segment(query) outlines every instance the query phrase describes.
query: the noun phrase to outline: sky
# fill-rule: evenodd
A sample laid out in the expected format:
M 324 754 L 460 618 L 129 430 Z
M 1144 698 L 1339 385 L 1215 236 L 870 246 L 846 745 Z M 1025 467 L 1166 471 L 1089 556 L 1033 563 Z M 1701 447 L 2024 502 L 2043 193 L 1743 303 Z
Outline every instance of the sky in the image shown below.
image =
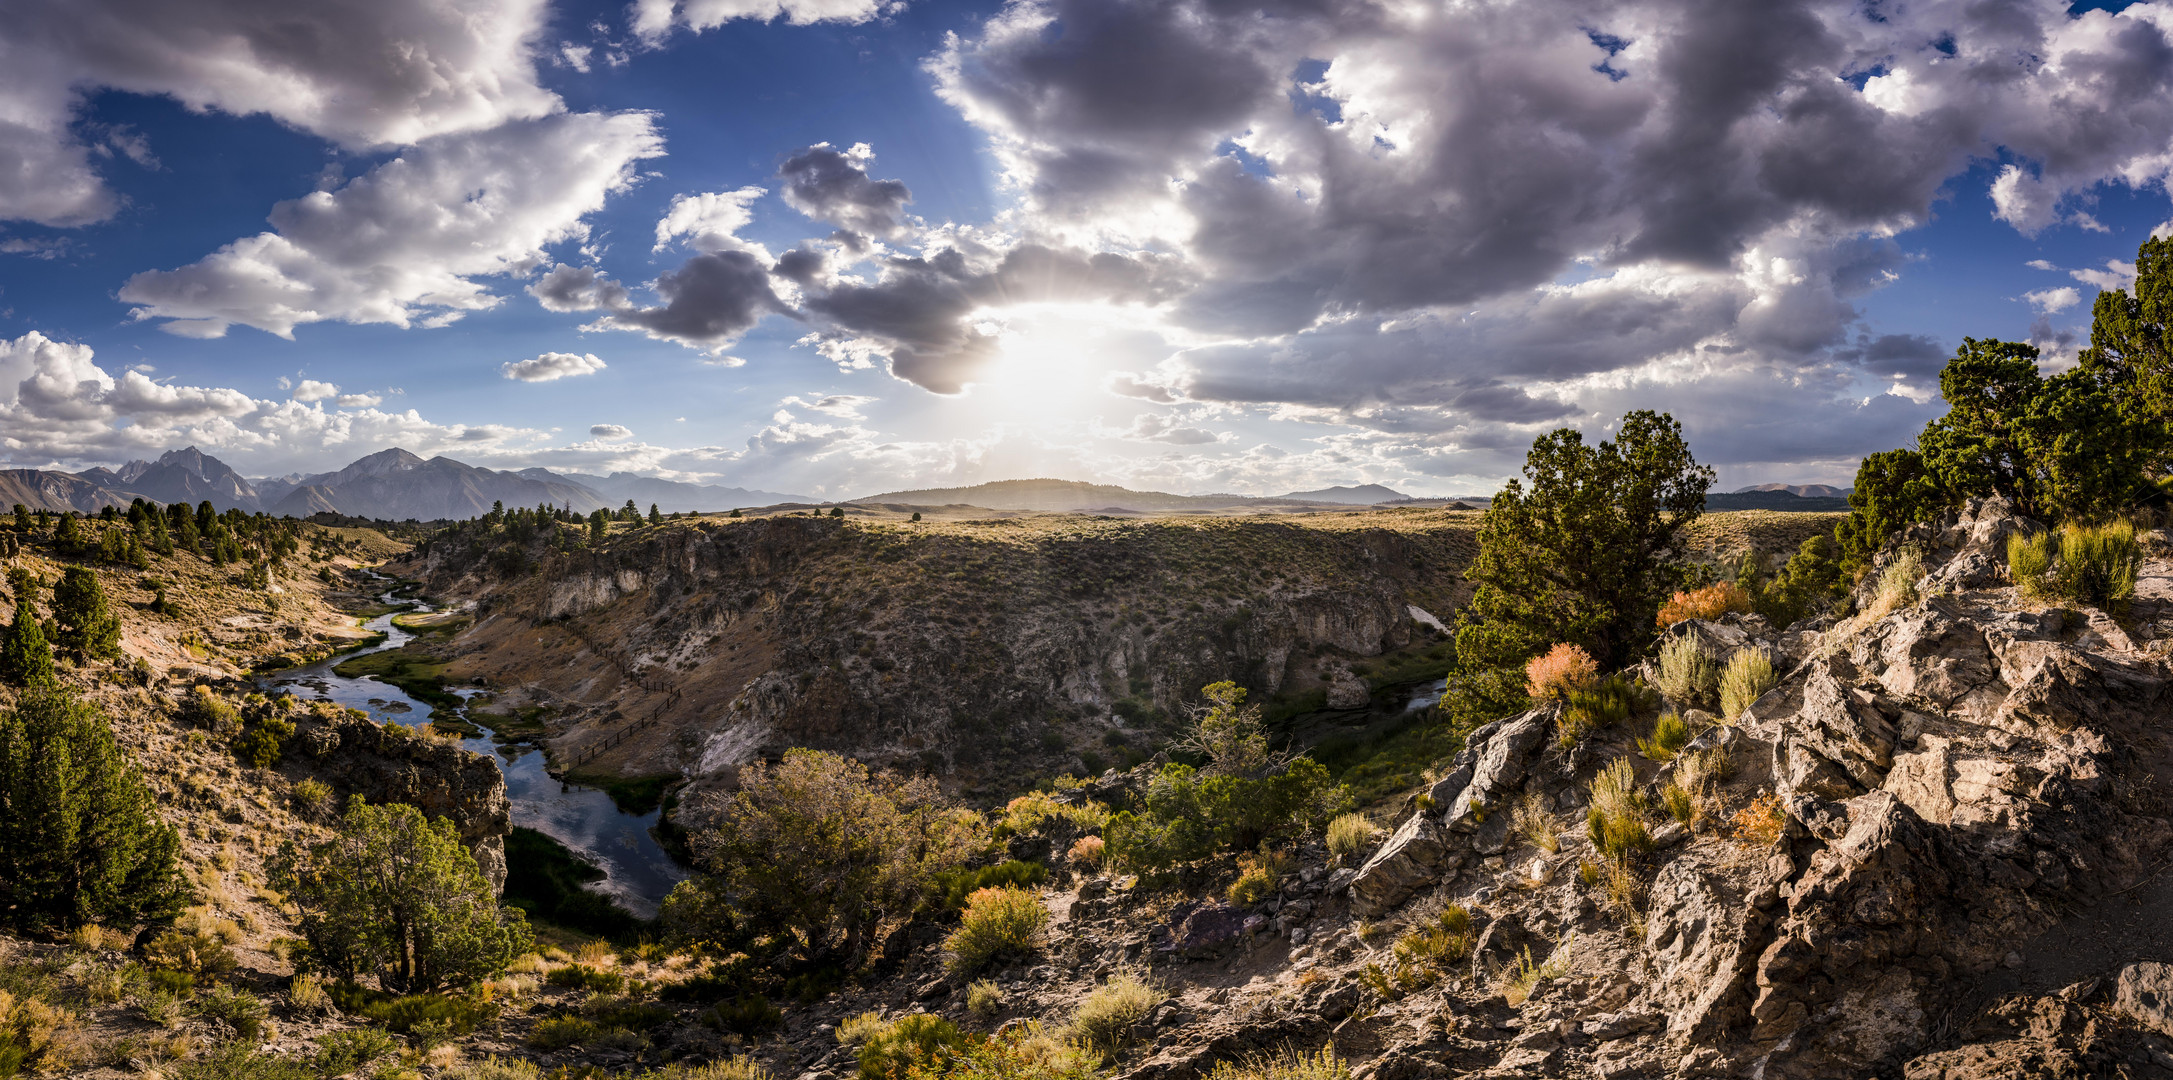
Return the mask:
M 1758 482 L 1849 484 L 1862 454 L 1905 444 L 1939 410 L 1936 372 L 1964 336 L 2035 342 L 2047 372 L 2074 362 L 2097 290 L 2129 285 L 2138 244 L 2173 227 L 2173 5 L 1936 0 L 1467 0 L 580 0 L 16 0 L 0 33 L 0 463 L 81 470 L 195 444 L 253 477 L 325 471 L 392 445 L 489 467 L 631 472 L 824 497 L 1047 475 L 1168 491 L 1266 493 L 1375 482 L 1415 495 L 1485 494 L 1515 472 L 1535 435 L 1568 425 L 1600 439 L 1632 408 L 1672 412 L 1723 491 Z

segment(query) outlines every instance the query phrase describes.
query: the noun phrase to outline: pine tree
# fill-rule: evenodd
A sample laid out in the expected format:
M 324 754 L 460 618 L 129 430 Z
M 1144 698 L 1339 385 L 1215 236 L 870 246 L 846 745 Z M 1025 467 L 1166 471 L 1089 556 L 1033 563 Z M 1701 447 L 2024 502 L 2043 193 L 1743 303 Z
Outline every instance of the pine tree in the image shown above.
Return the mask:
M 118 747 L 106 716 L 63 689 L 47 685 L 26 693 L 13 709 L 0 713 L 0 854 L 9 871 L 0 875 L 0 918 L 27 930 L 68 929 L 93 921 L 127 924 L 173 917 L 189 901 L 177 868 L 178 837 L 156 814 L 152 794 Z
M 652 503 L 648 513 L 648 522 L 652 525 L 660 524 L 663 520 L 657 504 Z
M 18 687 L 28 687 L 52 684 L 55 680 L 55 667 L 51 649 L 37 619 L 29 590 L 19 585 L 16 590 L 16 607 L 12 624 L 0 638 L 0 683 Z
M 96 575 L 89 568 L 68 567 L 54 590 L 52 603 L 53 615 L 59 629 L 55 644 L 82 659 L 119 659 L 120 622 L 107 601 Z

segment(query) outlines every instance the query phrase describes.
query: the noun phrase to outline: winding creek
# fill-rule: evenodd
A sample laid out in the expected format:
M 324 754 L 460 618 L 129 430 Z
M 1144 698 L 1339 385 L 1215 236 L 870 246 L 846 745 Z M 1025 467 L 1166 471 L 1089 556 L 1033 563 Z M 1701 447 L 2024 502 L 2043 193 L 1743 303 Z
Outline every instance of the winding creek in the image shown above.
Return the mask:
M 547 774 L 542 750 L 519 742 L 499 740 L 485 723 L 462 707 L 458 718 L 481 729 L 482 735 L 464 738 L 466 748 L 492 756 L 504 776 L 513 825 L 537 830 L 598 865 L 607 876 L 592 886 L 642 917 L 654 916 L 662 899 L 686 875 L 649 832 L 659 819 L 660 810 L 641 815 L 624 813 L 604 791 L 564 782 Z M 348 677 L 335 674 L 333 667 L 355 656 L 401 648 L 415 635 L 392 624 L 395 614 L 430 612 L 431 606 L 387 591 L 380 600 L 405 607 L 370 620 L 363 627 L 387 635 L 383 643 L 267 677 L 265 687 L 332 702 L 364 711 L 376 720 L 421 728 L 432 723 L 434 707 L 373 676 Z M 464 699 L 475 692 L 452 690 Z

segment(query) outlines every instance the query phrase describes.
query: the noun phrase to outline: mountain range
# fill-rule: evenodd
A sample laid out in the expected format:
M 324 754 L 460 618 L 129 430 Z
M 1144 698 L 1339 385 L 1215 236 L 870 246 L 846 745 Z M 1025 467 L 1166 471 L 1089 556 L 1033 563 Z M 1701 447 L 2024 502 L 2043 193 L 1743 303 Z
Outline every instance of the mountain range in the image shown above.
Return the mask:
M 1367 505 L 1408 500 L 1407 496 L 1382 486 L 1339 487 L 1267 497 L 1232 494 L 1178 495 L 1076 481 L 1038 478 L 987 482 L 974 486 L 897 491 L 850 500 L 854 504 L 920 506 L 966 505 L 997 510 L 1060 512 L 1080 510 L 1182 511 L 1311 503 Z

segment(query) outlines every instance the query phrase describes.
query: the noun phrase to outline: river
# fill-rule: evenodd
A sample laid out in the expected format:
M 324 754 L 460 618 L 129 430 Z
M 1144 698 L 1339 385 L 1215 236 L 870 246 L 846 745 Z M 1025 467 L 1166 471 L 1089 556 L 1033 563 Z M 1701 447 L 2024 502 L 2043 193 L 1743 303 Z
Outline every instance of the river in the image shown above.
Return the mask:
M 592 886 L 642 917 L 654 916 L 662 899 L 686 874 L 661 847 L 650 832 L 662 811 L 639 815 L 623 813 L 603 791 L 560 781 L 546 773 L 542 750 L 526 744 L 496 740 L 488 726 L 462 708 L 462 719 L 481 728 L 484 734 L 463 739 L 467 748 L 492 756 L 504 774 L 513 825 L 539 830 L 602 868 L 607 876 Z M 434 707 L 375 677 L 344 677 L 332 671 L 337 664 L 358 655 L 400 648 L 415 636 L 393 624 L 395 612 L 366 621 L 363 628 L 387 634 L 384 643 L 267 677 L 268 686 L 362 710 L 378 721 L 421 727 L 431 724 Z M 380 598 L 387 604 L 408 604 L 406 611 L 430 612 L 429 604 L 395 597 L 389 590 Z

